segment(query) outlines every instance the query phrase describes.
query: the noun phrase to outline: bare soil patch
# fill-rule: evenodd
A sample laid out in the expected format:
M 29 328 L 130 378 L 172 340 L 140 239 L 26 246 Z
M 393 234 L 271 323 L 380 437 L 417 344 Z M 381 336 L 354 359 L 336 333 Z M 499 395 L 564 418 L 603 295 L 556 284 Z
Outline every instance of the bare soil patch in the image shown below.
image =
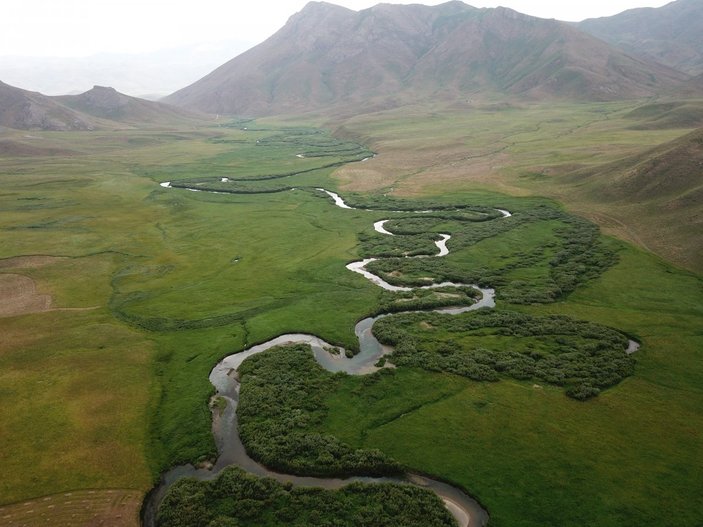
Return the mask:
M 131 490 L 81 490 L 79 491 L 67 492 L 0 507 L 0 524 L 4 527 L 29 527 L 50 525 L 54 527 L 139 527 L 139 511 L 143 494 L 139 491 Z
M 52 300 L 50 295 L 37 293 L 36 288 L 36 283 L 30 278 L 26 276 L 17 274 L 0 274 L 0 317 L 6 317 L 46 311 L 51 308 Z
M 53 264 L 67 258 L 61 257 L 41 255 L 31 255 L 29 256 L 20 256 L 2 259 L 0 259 L 0 269 L 34 268 L 38 268 Z

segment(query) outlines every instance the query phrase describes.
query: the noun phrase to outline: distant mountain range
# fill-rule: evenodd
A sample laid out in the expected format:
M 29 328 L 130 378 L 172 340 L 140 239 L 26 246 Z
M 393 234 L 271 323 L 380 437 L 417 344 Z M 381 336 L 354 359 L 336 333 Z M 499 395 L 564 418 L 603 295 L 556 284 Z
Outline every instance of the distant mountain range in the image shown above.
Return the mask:
M 125 128 L 131 125 L 165 125 L 203 119 L 201 115 L 162 103 L 144 100 L 124 95 L 111 88 L 97 86 L 82 95 L 52 97 L 14 87 L 0 81 L 0 126 L 19 130 L 46 130 L 59 131 Z
M 291 17 L 285 26 L 266 41 L 231 60 L 202 79 L 166 98 L 172 104 L 205 112 L 251 116 L 306 112 L 329 107 L 363 109 L 382 108 L 419 100 L 461 100 L 499 95 L 541 100 L 558 99 L 602 101 L 646 97 L 664 93 L 675 93 L 690 85 L 690 75 L 650 60 L 634 57 L 570 24 L 527 16 L 506 8 L 478 9 L 456 0 L 436 6 L 381 4 L 358 12 L 324 2 L 311 2 L 300 12 Z
M 592 19 L 576 24 L 531 17 L 506 8 L 478 9 L 456 0 L 437 6 L 381 4 L 359 12 L 324 2 L 312 2 L 290 18 L 286 25 L 264 42 L 230 60 L 201 79 L 162 100 L 172 105 L 197 112 L 246 116 L 297 114 L 330 109 L 344 114 L 385 109 L 422 101 L 436 101 L 460 104 L 501 99 L 607 101 L 666 95 L 703 97 L 703 0 L 679 0 L 657 9 L 634 9 L 609 18 Z M 104 127 L 104 120 L 126 123 L 160 123 L 188 117 L 167 106 L 152 106 L 142 100 L 97 87 L 79 96 L 50 97 L 0 84 L 0 126 L 62 130 L 83 130 Z
M 679 0 L 658 8 L 643 8 L 628 10 L 617 15 L 603 18 L 588 19 L 578 24 L 578 28 L 621 48 L 631 54 L 650 60 L 654 60 L 689 74 L 696 75 L 703 73 L 703 0 Z

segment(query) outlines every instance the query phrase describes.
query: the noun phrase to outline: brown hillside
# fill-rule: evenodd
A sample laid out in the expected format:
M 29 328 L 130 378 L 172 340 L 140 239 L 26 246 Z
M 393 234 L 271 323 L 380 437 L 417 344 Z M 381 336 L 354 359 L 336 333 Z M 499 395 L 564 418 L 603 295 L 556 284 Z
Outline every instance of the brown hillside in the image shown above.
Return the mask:
M 408 101 L 440 98 L 460 101 L 476 96 L 513 95 L 535 99 L 552 98 L 587 100 L 613 100 L 648 96 L 672 90 L 688 80 L 688 76 L 665 67 L 633 58 L 603 42 L 564 23 L 527 16 L 505 8 L 476 9 L 457 0 L 436 6 L 382 4 L 357 12 L 322 2 L 311 2 L 268 40 L 228 62 L 204 78 L 166 98 L 168 103 L 209 113 L 245 115 L 266 115 L 304 112 L 331 107 L 346 107 L 361 111 L 370 107 L 398 106 Z
M 657 61 L 684 72 L 694 75 L 703 73 L 703 3 L 699 0 L 677 0 L 659 8 L 643 8 L 627 10 L 615 16 L 589 19 L 577 24 L 580 29 L 621 48 L 627 52 L 649 59 Z
M 100 125 L 95 119 L 66 107 L 49 97 L 36 92 L 27 91 L 0 82 L 0 126 L 16 129 L 29 130 L 91 130 L 96 128 Z
M 648 247 L 689 268 L 700 271 L 703 267 L 703 205 L 703 127 L 682 137 L 640 154 L 598 167 L 582 170 L 568 176 L 563 180 L 583 197 L 585 203 L 591 203 L 594 210 L 608 211 L 609 216 L 621 219 L 634 227 L 636 236 Z
M 94 88 L 80 95 L 59 96 L 54 98 L 63 104 L 77 111 L 96 117 L 124 123 L 165 124 L 176 121 L 202 119 L 204 116 L 165 104 L 141 99 L 123 94 L 110 87 L 95 86 Z

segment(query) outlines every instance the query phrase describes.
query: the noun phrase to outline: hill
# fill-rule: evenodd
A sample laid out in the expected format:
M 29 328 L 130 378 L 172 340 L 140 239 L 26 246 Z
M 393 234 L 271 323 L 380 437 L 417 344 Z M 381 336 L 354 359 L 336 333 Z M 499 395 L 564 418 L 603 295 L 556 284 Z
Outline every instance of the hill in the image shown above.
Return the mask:
M 659 8 L 644 8 L 628 10 L 614 16 L 585 20 L 577 25 L 582 30 L 638 56 L 654 60 L 687 73 L 694 75 L 703 73 L 703 3 L 699 0 L 677 0 Z
M 205 116 L 169 105 L 128 96 L 120 93 L 112 88 L 96 86 L 87 92 L 79 95 L 50 97 L 39 93 L 25 90 L 0 82 L 0 127 L 23 130 L 76 131 L 123 128 L 135 125 L 171 125 L 203 120 Z M 32 152 L 22 147 L 18 147 L 21 151 Z
M 611 100 L 649 96 L 674 89 L 687 80 L 688 76 L 661 65 L 633 58 L 605 43 L 565 23 L 527 16 L 505 8 L 477 9 L 455 0 L 438 6 L 380 4 L 358 12 L 323 2 L 311 2 L 300 12 L 291 17 L 285 26 L 263 43 L 238 56 L 195 83 L 167 97 L 165 102 L 210 113 L 246 115 L 266 115 L 304 112 L 332 106 L 370 109 L 397 106 L 409 100 L 427 99 L 462 100 L 478 96 L 513 95 L 535 99 L 552 98 L 587 100 Z
M 31 92 L 0 82 L 0 126 L 16 129 L 29 130 L 91 130 L 99 127 L 100 123 L 91 117 L 64 106 L 52 98 L 36 92 Z
M 565 177 L 564 182 L 599 210 L 611 210 L 614 217 L 630 217 L 630 223 L 646 246 L 693 269 L 700 269 L 703 265 L 703 239 L 700 235 L 703 223 L 703 127 L 679 138 L 642 153 L 600 166 L 580 170 Z
M 121 93 L 110 87 L 94 86 L 91 90 L 79 95 L 70 95 L 54 97 L 56 100 L 77 111 L 102 119 L 107 119 L 123 123 L 144 124 L 167 124 L 180 120 L 202 119 L 201 115 L 165 104 L 132 97 Z

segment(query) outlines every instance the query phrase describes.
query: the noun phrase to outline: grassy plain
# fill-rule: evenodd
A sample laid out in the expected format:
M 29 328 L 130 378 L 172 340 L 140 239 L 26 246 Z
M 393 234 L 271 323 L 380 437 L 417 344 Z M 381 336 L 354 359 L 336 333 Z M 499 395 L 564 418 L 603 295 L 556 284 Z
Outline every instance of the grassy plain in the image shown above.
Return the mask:
M 609 241 L 619 254 L 619 263 L 600 278 L 579 289 L 564 301 L 538 306 L 509 306 L 531 314 L 560 313 L 622 329 L 645 343 L 638 354 L 635 375 L 589 403 L 573 403 L 550 387 L 505 380 L 494 384 L 479 384 L 417 371 L 407 382 L 386 379 L 370 391 L 361 391 L 352 378 L 347 389 L 329 396 L 330 417 L 324 430 L 360 447 L 379 448 L 403 463 L 461 484 L 485 504 L 495 525 L 639 525 L 653 521 L 666 525 L 697 525 L 702 521 L 700 468 L 703 464 L 702 365 L 703 285 L 699 277 L 678 269 L 650 254 Z M 669 210 L 666 220 L 647 203 L 599 203 L 594 182 L 578 185 L 561 176 L 574 170 L 631 156 L 689 132 L 684 122 L 649 127 L 633 122 L 632 109 L 644 103 L 539 107 L 506 107 L 494 113 L 480 109 L 451 113 L 421 107 L 414 113 L 362 116 L 345 123 L 344 132 L 366 141 L 382 154 L 362 167 L 353 164 L 335 172 L 343 189 L 390 192 L 397 196 L 440 196 L 458 189 L 498 189 L 513 195 L 545 195 L 557 198 L 572 209 L 598 222 L 605 230 L 700 271 L 700 208 Z M 504 247 L 493 238 L 451 255 L 465 266 L 480 266 L 538 241 L 541 234 L 533 229 L 512 240 L 503 235 Z M 444 386 L 452 386 L 452 396 L 430 397 Z M 409 371 L 399 370 L 396 377 L 411 376 Z M 677 222 L 677 232 L 665 229 Z M 676 246 L 684 246 L 685 258 Z
M 0 344 L 1 448 L 4 473 L 0 487 L 0 504 L 80 488 L 133 488 L 146 491 L 158 473 L 175 462 L 200 459 L 214 453 L 207 399 L 211 389 L 206 375 L 218 359 L 234 350 L 288 331 L 317 332 L 333 342 L 354 346 L 353 323 L 373 306 L 380 292 L 363 287 L 362 281 L 344 271 L 344 263 L 354 258 L 357 232 L 370 229 L 377 216 L 363 211 L 343 215 L 324 194 L 312 190 L 266 196 L 209 195 L 159 187 L 161 174 L 175 181 L 172 166 L 181 166 L 184 176 L 205 175 L 214 164 L 230 175 L 263 166 L 252 152 L 239 159 L 232 155 L 233 145 L 220 140 L 233 139 L 243 152 L 256 151 L 256 139 L 268 133 L 208 127 L 175 132 L 33 133 L 34 141 L 60 149 L 74 148 L 70 155 L 33 158 L 5 156 L 0 161 L 3 189 L 0 201 L 3 211 L 0 272 L 33 279 L 38 293 L 51 296 L 49 310 L 0 318 L 3 339 Z M 305 169 L 329 163 L 329 159 L 297 159 L 298 145 L 266 150 Z M 312 186 L 324 184 L 329 170 L 302 175 Z M 279 170 L 290 170 L 287 163 L 275 162 Z

